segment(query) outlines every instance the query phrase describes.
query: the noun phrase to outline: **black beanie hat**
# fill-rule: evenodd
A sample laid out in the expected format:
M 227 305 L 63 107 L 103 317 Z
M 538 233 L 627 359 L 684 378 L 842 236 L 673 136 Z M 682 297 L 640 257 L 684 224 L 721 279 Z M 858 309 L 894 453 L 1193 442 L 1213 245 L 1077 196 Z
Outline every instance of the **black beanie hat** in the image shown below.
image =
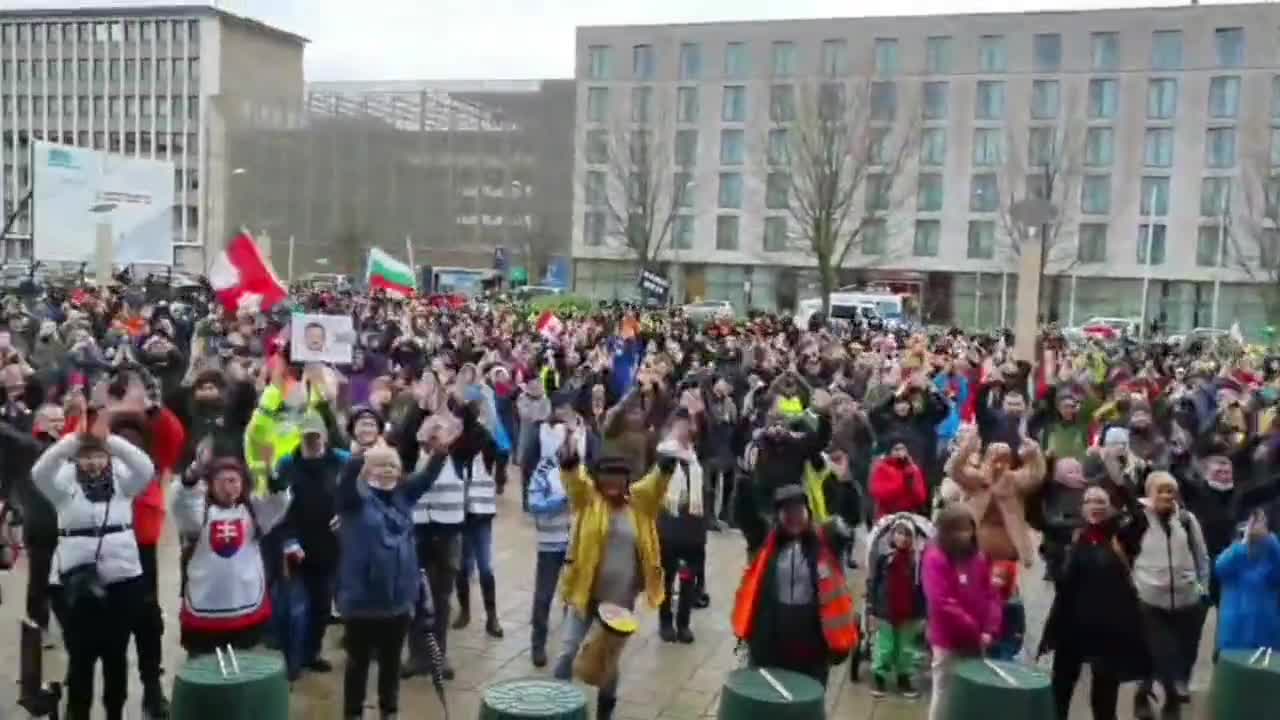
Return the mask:
M 346 428 L 348 436 L 354 437 L 354 428 L 357 421 L 363 417 L 370 417 L 376 422 L 381 434 L 384 423 L 382 416 L 375 410 L 371 407 L 362 405 L 353 408 L 349 416 Z

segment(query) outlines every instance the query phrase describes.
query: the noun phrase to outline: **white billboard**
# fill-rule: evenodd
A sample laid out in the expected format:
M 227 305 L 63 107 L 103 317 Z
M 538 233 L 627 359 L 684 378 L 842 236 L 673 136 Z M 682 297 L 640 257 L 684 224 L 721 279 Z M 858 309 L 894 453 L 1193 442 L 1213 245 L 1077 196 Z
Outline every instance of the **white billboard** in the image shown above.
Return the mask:
M 112 234 L 113 262 L 124 265 L 134 263 L 171 265 L 173 260 L 175 184 L 173 162 L 126 157 L 89 149 L 36 141 L 33 156 L 33 255 L 36 260 L 51 262 L 93 262 L 97 256 L 97 233 L 99 224 L 109 224 Z

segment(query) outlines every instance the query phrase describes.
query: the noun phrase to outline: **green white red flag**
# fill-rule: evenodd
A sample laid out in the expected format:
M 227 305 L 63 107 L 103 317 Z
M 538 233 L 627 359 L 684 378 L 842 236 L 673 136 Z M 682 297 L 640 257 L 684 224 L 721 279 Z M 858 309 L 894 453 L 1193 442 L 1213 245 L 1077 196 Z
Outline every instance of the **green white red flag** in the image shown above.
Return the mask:
M 411 296 L 416 291 L 416 279 L 412 267 L 405 263 L 399 261 L 387 253 L 378 248 L 370 248 L 366 280 L 371 289 L 382 289 L 388 293 L 406 297 Z

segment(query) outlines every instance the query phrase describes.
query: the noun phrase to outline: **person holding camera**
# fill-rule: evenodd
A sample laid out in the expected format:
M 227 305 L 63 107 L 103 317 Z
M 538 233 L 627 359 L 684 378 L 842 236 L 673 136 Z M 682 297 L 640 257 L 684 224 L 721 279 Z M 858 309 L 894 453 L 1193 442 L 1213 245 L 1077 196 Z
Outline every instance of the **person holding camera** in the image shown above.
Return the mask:
M 111 411 L 100 410 L 87 432 L 64 437 L 41 455 L 32 469 L 32 481 L 58 512 L 60 539 L 53 558 L 54 577 L 60 586 L 55 605 L 63 629 L 68 658 L 68 696 L 67 719 L 88 720 L 91 714 L 94 666 L 102 659 L 104 686 L 103 702 L 107 720 L 123 720 L 127 689 L 127 646 L 137 613 L 141 612 L 145 591 L 137 543 L 133 531 L 133 498 L 143 492 L 154 477 L 154 465 L 146 453 L 119 436 L 109 433 Z

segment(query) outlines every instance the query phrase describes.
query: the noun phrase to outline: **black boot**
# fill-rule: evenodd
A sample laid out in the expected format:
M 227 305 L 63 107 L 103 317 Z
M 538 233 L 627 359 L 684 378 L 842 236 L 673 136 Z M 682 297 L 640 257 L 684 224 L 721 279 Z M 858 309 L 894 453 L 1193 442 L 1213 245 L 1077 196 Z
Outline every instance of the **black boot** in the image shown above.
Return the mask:
M 682 578 L 680 582 L 680 587 L 677 604 L 675 621 L 676 625 L 676 638 L 680 643 L 689 644 L 695 640 L 690 628 L 691 612 L 698 597 L 694 580 Z
M 676 641 L 676 633 L 673 618 L 671 605 L 672 605 L 671 593 L 669 590 L 659 607 L 659 634 L 662 641 L 670 643 Z
M 143 717 L 147 720 L 168 720 L 170 713 L 169 703 L 164 693 L 162 685 L 158 682 L 150 683 L 143 689 L 142 707 Z
M 496 608 L 496 580 L 493 574 L 481 574 L 479 579 L 486 616 L 485 631 L 489 636 L 500 639 L 505 635 L 499 623 Z
M 457 616 L 452 625 L 452 629 L 462 629 L 468 627 L 470 620 L 470 586 L 469 579 L 459 575 L 456 586 L 457 591 L 459 611 Z
M 596 719 L 599 720 L 612 720 L 613 714 L 617 704 L 617 698 L 601 695 L 598 697 Z

